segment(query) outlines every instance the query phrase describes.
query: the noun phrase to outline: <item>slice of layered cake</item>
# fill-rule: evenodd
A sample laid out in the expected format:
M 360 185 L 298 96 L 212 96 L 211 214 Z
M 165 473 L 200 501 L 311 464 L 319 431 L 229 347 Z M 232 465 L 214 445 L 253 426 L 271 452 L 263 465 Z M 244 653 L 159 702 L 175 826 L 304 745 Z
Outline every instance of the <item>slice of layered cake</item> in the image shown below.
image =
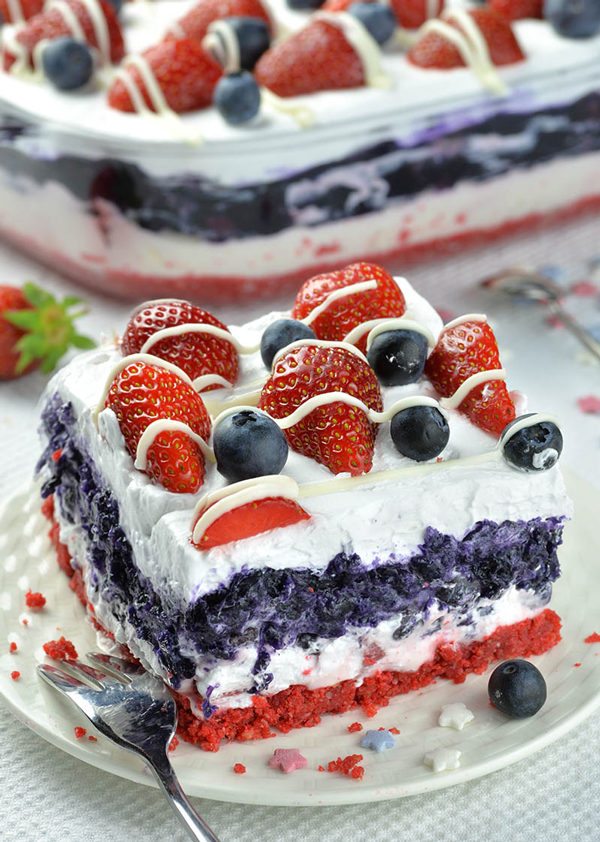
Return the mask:
M 541 654 L 560 640 L 560 619 L 547 605 L 559 570 L 557 550 L 571 507 L 557 465 L 563 441 L 555 418 L 525 412 L 525 396 L 508 390 L 494 335 L 483 315 L 467 315 L 446 325 L 409 283 L 369 264 L 361 264 L 305 282 L 290 314 L 271 314 L 245 326 L 228 328 L 201 308 L 178 300 L 146 303 L 134 312 L 120 341 L 81 355 L 52 379 L 41 418 L 44 452 L 38 468 L 60 562 L 93 622 L 172 687 L 181 703 L 180 726 L 184 737 L 214 751 L 223 739 L 251 739 L 318 723 L 322 714 L 359 706 L 371 714 L 392 697 L 444 677 L 458 682 L 497 659 Z

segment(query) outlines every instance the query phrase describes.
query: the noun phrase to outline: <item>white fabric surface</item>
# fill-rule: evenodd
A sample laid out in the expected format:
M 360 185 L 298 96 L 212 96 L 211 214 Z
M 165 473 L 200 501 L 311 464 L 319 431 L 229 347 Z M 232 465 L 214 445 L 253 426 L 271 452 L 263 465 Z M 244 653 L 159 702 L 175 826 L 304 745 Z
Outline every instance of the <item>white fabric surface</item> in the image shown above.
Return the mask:
M 600 713 L 596 713 L 574 732 L 528 760 L 476 781 L 428 795 L 356 807 L 290 809 L 242 806 L 199 800 L 196 805 L 224 842 L 335 842 L 353 839 L 368 842 L 594 842 L 600 841 Z M 410 280 L 438 306 L 455 313 L 487 311 L 498 334 L 503 362 L 509 370 L 509 386 L 529 394 L 531 409 L 556 412 L 562 419 L 566 443 L 564 461 L 600 489 L 600 415 L 584 414 L 577 408 L 576 399 L 589 394 L 600 398 L 600 370 L 566 331 L 548 327 L 541 306 L 517 305 L 474 287 L 467 293 L 453 293 L 453 286 L 472 284 L 504 267 L 519 263 L 560 265 L 568 270 L 564 283 L 590 278 L 590 261 L 600 254 L 600 220 L 590 219 L 531 237 L 515 239 L 484 251 L 468 252 L 406 272 Z M 187 838 L 156 791 L 113 777 L 74 759 L 40 739 L 0 706 L 0 841 L 5 842 L 160 842 Z M 40 375 L 0 386 L 0 498 L 29 479 L 38 453 L 36 405 L 45 381 Z M 7 248 L 0 246 L 0 283 L 41 282 L 51 289 L 72 294 L 76 287 Z M 94 336 L 123 328 L 129 307 L 88 294 L 90 309 L 81 326 Z M 600 298 L 568 295 L 568 306 L 600 333 Z M 244 321 L 264 311 L 266 305 L 260 302 L 248 307 L 210 308 L 227 323 Z

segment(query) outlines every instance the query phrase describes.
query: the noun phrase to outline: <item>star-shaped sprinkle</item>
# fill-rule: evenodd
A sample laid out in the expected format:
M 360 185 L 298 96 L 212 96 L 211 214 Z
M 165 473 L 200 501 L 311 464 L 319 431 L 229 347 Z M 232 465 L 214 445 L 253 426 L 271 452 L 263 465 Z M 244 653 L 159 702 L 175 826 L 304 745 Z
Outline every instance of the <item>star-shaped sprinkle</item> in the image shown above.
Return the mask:
M 460 766 L 460 759 L 461 753 L 459 750 L 440 747 L 426 754 L 424 758 L 424 763 L 432 768 L 435 773 L 456 769 Z
M 390 731 L 386 730 L 368 730 L 360 743 L 362 747 L 371 749 L 379 753 L 396 746 L 396 741 Z
M 587 414 L 600 414 L 600 398 L 593 395 L 587 395 L 589 396 L 582 397 L 577 400 L 577 405 L 581 411 Z
M 268 765 L 274 768 L 278 768 L 282 771 L 287 774 L 307 766 L 308 762 L 298 749 L 275 749 L 273 757 L 268 760 Z
M 460 731 L 470 722 L 474 719 L 474 714 L 462 703 L 454 703 L 452 704 L 444 705 L 438 720 L 438 724 L 443 727 L 451 727 Z

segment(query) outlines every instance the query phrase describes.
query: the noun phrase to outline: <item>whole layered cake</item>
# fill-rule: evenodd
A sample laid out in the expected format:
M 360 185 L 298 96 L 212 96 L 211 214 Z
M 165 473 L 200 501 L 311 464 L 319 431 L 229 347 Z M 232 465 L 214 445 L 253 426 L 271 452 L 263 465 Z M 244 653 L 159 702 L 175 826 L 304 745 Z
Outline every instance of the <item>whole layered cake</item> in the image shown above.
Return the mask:
M 43 453 L 39 465 L 44 505 L 61 565 L 94 624 L 173 689 L 179 701 L 181 734 L 204 749 L 217 750 L 222 739 L 245 740 L 318 723 L 322 715 L 359 706 L 372 715 L 393 696 L 421 687 L 442 676 L 460 683 L 469 672 L 482 673 L 493 659 L 541 654 L 560 640 L 560 619 L 547 605 L 560 570 L 556 553 L 571 507 L 557 466 L 563 440 L 555 418 L 526 411 L 524 395 L 508 389 L 494 335 L 483 314 L 468 314 L 445 325 L 430 305 L 402 278 L 393 279 L 382 267 L 362 263 L 308 280 L 299 291 L 291 313 L 273 313 L 241 327 L 227 327 L 205 310 L 178 299 L 147 302 L 134 311 L 120 340 L 74 358 L 49 384 L 42 414 Z
M 120 4 L 114 0 L 0 0 L 2 47 L 0 78 L 0 232 L 4 237 L 76 279 L 116 295 L 134 298 L 177 293 L 224 300 L 271 294 L 310 275 L 354 260 L 429 257 L 438 250 L 476 243 L 599 205 L 598 67 L 600 11 L 594 1 L 491 0 L 484 6 L 460 0 L 395 0 L 389 5 L 329 0 L 320 9 L 318 0 L 160 0 Z

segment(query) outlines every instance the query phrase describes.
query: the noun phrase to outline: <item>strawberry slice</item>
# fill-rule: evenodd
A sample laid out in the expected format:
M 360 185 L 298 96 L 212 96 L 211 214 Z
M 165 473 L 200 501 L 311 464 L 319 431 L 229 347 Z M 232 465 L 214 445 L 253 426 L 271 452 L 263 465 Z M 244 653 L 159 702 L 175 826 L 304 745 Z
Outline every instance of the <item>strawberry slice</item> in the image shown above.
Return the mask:
M 404 296 L 391 275 L 384 269 L 376 265 L 361 262 L 332 273 L 316 276 L 306 281 L 297 294 L 292 312 L 292 318 L 300 320 L 306 318 L 315 308 L 323 303 L 329 294 L 336 290 L 367 281 L 374 281 L 378 284 L 376 289 L 358 292 L 334 301 L 327 309 L 310 324 L 317 338 L 332 341 L 342 341 L 352 329 L 362 323 L 373 319 L 402 316 L 406 308 Z M 366 349 L 367 333 L 355 344 L 364 353 Z
M 210 418 L 201 397 L 175 373 L 135 360 L 117 375 L 110 388 L 105 405 L 115 412 L 128 451 L 135 461 L 138 442 L 150 423 L 160 419 L 174 419 L 187 425 L 205 441 L 210 437 L 211 425 Z M 204 457 L 200 448 L 184 431 L 166 431 L 158 434 L 148 450 L 146 472 L 154 481 L 170 491 L 177 493 L 195 493 L 202 486 L 204 479 Z
M 543 0 L 490 0 L 489 7 L 506 18 L 510 21 L 529 18 L 538 19 L 543 19 Z
M 13 0 L 21 11 L 22 19 L 28 20 L 42 11 L 44 4 L 44 0 Z M 0 0 L 0 27 L 2 23 L 20 23 L 19 19 L 13 19 L 12 14 L 12 7 L 14 4 L 9 3 L 8 0 Z
M 214 88 L 222 73 L 222 68 L 201 47 L 194 39 L 181 39 L 162 42 L 147 49 L 141 54 L 147 61 L 170 108 L 178 114 L 205 108 L 211 104 Z M 121 79 L 117 78 L 110 89 L 108 100 L 110 106 L 120 111 L 131 112 L 136 110 L 125 85 Z M 144 98 L 146 104 L 152 111 L 156 110 L 137 67 L 125 64 L 125 70 L 131 77 Z
M 507 19 L 490 8 L 484 7 L 468 11 L 478 26 L 488 46 L 492 63 L 498 67 L 522 61 L 525 57 Z M 447 70 L 466 65 L 457 47 L 437 32 L 428 32 L 412 47 L 407 56 L 411 63 L 420 67 Z M 461 26 L 453 19 L 449 19 L 447 23 L 462 32 Z
M 147 351 L 155 356 L 173 363 L 187 373 L 192 380 L 207 374 L 217 374 L 234 384 L 237 378 L 239 367 L 239 358 L 235 346 L 226 340 L 209 334 L 188 332 L 180 335 L 160 340 Z M 148 339 L 158 331 L 187 324 L 204 324 L 214 326 L 228 333 L 228 328 L 210 313 L 188 302 L 175 299 L 171 301 L 152 302 L 132 315 L 127 325 L 121 341 L 121 348 L 123 355 L 139 353 Z M 219 384 L 206 387 L 206 391 L 217 388 Z
M 401 27 L 407 29 L 417 29 L 427 21 L 429 16 L 429 5 L 427 0 L 390 0 L 390 5 L 394 12 Z M 327 11 L 336 12 L 346 11 L 357 0 L 327 0 L 322 8 Z M 445 0 L 437 0 L 436 6 L 433 10 L 433 16 L 436 17 L 440 15 L 444 7 Z M 375 2 L 375 0 L 365 0 L 365 2 Z
M 256 17 L 265 21 L 271 30 L 271 21 L 265 8 L 259 0 L 201 0 L 173 26 L 173 30 L 167 33 L 165 40 L 171 40 L 183 37 L 191 38 L 201 42 L 207 32 L 209 25 L 214 21 L 234 16 L 247 17 Z
M 68 24 L 67 17 L 61 13 L 60 8 L 50 8 L 31 18 L 17 34 L 16 39 L 25 49 L 29 58 L 30 67 L 33 67 L 33 51 L 37 44 L 43 40 L 51 40 L 64 36 L 70 36 L 74 34 Z M 97 3 L 99 12 L 104 18 L 107 27 L 110 45 L 110 60 L 114 63 L 120 62 L 125 53 L 122 31 L 115 9 L 107 0 L 93 0 Z M 64 0 L 77 19 L 85 35 L 86 41 L 92 47 L 99 48 L 96 31 L 93 20 L 85 4 L 79 0 Z M 4 53 L 4 69 L 8 71 L 16 59 L 7 44 Z
M 310 398 L 326 392 L 344 392 L 359 399 L 371 409 L 381 412 L 383 404 L 379 384 L 372 369 L 359 356 L 344 348 L 310 345 L 293 348 L 276 361 L 273 373 L 263 388 L 258 406 L 277 419 L 285 418 Z M 362 409 L 340 402 L 315 408 L 302 420 L 284 431 L 289 444 L 294 450 L 323 464 L 334 473 L 349 472 L 353 477 L 371 470 L 377 426 L 369 420 Z
M 496 338 L 488 324 L 475 321 L 467 321 L 442 331 L 437 343 L 426 364 L 425 372 L 438 392 L 444 397 L 451 397 L 464 381 L 476 373 L 501 368 Z M 459 410 L 468 416 L 475 425 L 493 434 L 500 435 L 506 426 L 516 417 L 515 407 L 503 380 L 493 380 L 475 387 L 460 405 Z
M 225 513 L 215 520 L 205 531 L 196 546 L 200 549 L 205 550 L 235 541 L 250 537 L 278 528 L 292 525 L 303 520 L 310 519 L 310 515 L 295 501 L 280 497 L 269 497 L 250 503 L 245 504 Z M 199 519 L 208 509 L 199 512 Z
M 255 67 L 255 77 L 258 83 L 281 97 L 291 97 L 321 91 L 354 88 L 365 85 L 365 80 L 362 62 L 340 28 L 331 23 L 321 20 L 314 20 L 305 27 L 289 37 L 273 46 L 262 55 Z

